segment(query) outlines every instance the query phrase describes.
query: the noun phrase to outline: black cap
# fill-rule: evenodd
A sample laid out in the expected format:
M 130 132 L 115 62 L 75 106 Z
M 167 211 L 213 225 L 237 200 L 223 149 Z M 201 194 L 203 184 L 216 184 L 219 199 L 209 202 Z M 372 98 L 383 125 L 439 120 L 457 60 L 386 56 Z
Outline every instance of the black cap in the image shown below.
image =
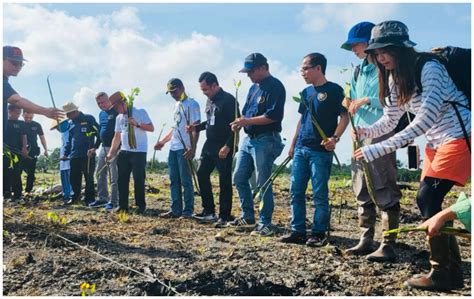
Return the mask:
M 167 94 L 174 91 L 178 88 L 184 87 L 184 86 L 181 80 L 177 78 L 173 78 L 169 80 L 167 84 L 167 90 L 166 94 Z
M 251 71 L 253 68 L 268 64 L 267 63 L 267 60 L 262 54 L 258 53 L 252 53 L 245 58 L 244 67 L 238 72 L 243 72 L 245 73 Z

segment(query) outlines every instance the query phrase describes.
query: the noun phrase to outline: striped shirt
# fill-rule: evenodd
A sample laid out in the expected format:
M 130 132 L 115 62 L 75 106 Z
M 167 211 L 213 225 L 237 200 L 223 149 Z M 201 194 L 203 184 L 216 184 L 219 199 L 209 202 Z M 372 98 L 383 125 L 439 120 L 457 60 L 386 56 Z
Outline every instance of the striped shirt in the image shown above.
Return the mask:
M 409 125 L 402 131 L 388 139 L 379 143 L 366 146 L 361 149 L 366 161 L 372 161 L 377 158 L 395 151 L 409 143 L 417 137 L 425 134 L 428 148 L 436 149 L 444 143 L 464 137 L 462 129 L 453 107 L 449 102 L 457 102 L 464 105 L 468 105 L 468 99 L 455 85 L 444 66 L 440 62 L 430 61 L 423 66 L 421 77 L 422 91 L 421 95 L 414 94 L 411 100 L 403 106 L 398 107 L 396 90 L 392 75 L 389 79 L 390 93 L 391 100 L 384 109 L 383 117 L 366 129 L 362 137 L 373 138 L 387 134 L 395 128 L 401 116 L 408 111 L 416 115 Z M 457 107 L 460 113 L 469 136 L 471 131 L 471 111 L 458 105 Z

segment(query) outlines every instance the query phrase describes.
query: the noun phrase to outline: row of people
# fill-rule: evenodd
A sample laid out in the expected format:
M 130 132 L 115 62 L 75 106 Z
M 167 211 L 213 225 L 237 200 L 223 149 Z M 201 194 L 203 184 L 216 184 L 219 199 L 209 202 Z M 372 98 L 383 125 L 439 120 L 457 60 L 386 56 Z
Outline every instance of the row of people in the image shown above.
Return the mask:
M 415 43 L 410 41 L 407 27 L 399 21 L 386 21 L 377 25 L 367 22 L 355 24 L 342 48 L 353 51 L 362 61 L 358 71 L 352 79 L 348 108 L 343 105 L 345 94 L 340 86 L 326 79 L 326 58 L 321 53 L 310 53 L 304 57 L 301 66 L 301 75 L 309 86 L 302 91 L 299 109 L 300 116 L 288 154 L 293 158 L 291 177 L 291 233 L 282 237 L 280 241 L 288 243 L 305 243 L 311 246 L 325 246 L 329 224 L 328 184 L 335 147 L 353 115 L 356 128 L 352 133 L 354 139 L 361 138 L 364 144 L 355 149 L 352 164 L 353 188 L 359 204 L 360 243 L 346 251 L 350 254 L 367 255 L 370 261 L 394 261 L 396 235 L 385 236 L 379 247 L 375 246 L 374 238 L 376 209 L 382 210 L 382 230 L 397 228 L 399 223 L 401 194 L 396 184 L 395 151 L 409 143 L 418 136 L 425 135 L 428 140 L 417 202 L 423 217 L 427 219 L 440 211 L 444 197 L 454 185 L 464 185 L 470 176 L 470 154 L 455 112 L 449 102 L 467 103 L 468 99 L 456 86 L 443 64 L 434 58 L 422 65 L 419 86 L 416 81 L 416 61 L 420 55 L 414 49 Z M 168 82 L 167 91 L 176 102 L 173 129 L 154 145 L 156 150 L 161 150 L 167 142 L 171 143 L 168 157 L 171 194 L 171 210 L 161 216 L 170 218 L 191 217 L 194 213 L 194 197 L 192 163 L 200 131 L 205 129 L 207 138 L 201 154 L 201 164 L 197 170 L 198 184 L 203 201 L 203 210 L 196 218 L 211 220 L 216 219 L 209 176 L 213 169 L 217 166 L 220 183 L 220 209 L 218 224 L 239 227 L 255 227 L 252 234 L 270 236 L 276 233 L 271 221 L 274 206 L 272 186 L 262 194 L 258 224 L 255 215 L 252 190 L 249 183 L 252 173 L 256 174 L 257 186 L 262 186 L 270 176 L 274 160 L 282 153 L 283 145 L 280 135 L 286 94 L 284 85 L 270 73 L 267 59 L 261 53 L 253 53 L 246 58 L 241 72 L 247 73 L 253 84 L 249 90 L 241 116 L 235 115 L 236 99 L 220 88 L 216 76 L 208 72 L 203 73 L 198 80 L 202 91 L 208 98 L 206 105 L 206 121 L 201 123 L 198 103 L 187 96 L 182 81 L 175 78 Z M 130 173 L 134 176 L 136 203 L 141 214 L 146 210 L 144 190 L 147 140 L 146 133 L 155 131 L 152 122 L 145 110 L 135 108 L 129 116 L 125 100 L 118 92 L 110 97 L 102 110 L 107 113 L 113 110 L 117 113 L 109 150 L 103 150 L 110 167 L 117 160 L 119 198 L 117 210 L 127 210 Z M 80 176 L 86 175 L 86 202 L 95 203 L 93 189 L 87 187 L 87 179 L 94 167 L 92 158 L 100 145 L 102 127 L 89 117 L 80 113 L 72 102 L 62 107 L 70 120 L 64 158 L 71 160 L 71 179 L 75 198 L 80 194 Z M 461 259 L 455 237 L 443 235 L 429 237 L 432 269 L 428 275 L 419 275 L 407 281 L 408 286 L 429 289 L 449 289 L 462 287 Z M 234 220 L 230 214 L 232 204 L 231 167 L 234 135 L 243 128 L 246 134 L 237 153 L 233 179 L 240 201 L 242 215 Z M 310 238 L 307 238 L 305 193 L 310 179 L 313 187 L 313 201 L 315 208 Z M 407 111 L 416 115 L 410 124 L 398 133 L 392 132 L 402 115 Z M 459 117 L 470 135 L 470 110 L 460 107 Z M 136 146 L 130 146 L 128 138 L 132 126 L 135 132 Z M 373 186 L 367 186 L 364 168 L 366 161 Z M 320 128 L 329 138 L 321 137 Z

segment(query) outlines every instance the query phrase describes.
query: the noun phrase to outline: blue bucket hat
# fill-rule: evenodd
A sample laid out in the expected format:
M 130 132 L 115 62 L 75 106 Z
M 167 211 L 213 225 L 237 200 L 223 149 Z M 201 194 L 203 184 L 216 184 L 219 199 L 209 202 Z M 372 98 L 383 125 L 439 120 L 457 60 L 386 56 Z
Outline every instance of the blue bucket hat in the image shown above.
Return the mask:
M 348 35 L 347 41 L 342 44 L 340 48 L 351 51 L 351 46 L 353 43 L 364 42 L 368 43 L 370 39 L 371 33 L 372 28 L 376 25 L 370 22 L 360 22 L 352 27 L 349 32 Z

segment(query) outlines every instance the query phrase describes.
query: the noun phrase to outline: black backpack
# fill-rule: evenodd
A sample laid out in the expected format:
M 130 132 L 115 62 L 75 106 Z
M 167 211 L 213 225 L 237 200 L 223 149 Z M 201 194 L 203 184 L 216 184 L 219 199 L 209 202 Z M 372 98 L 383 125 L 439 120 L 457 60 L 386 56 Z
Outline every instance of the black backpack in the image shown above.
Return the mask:
M 415 65 L 415 82 L 419 93 L 421 94 L 422 90 L 421 81 L 421 74 L 424 64 L 429 61 L 437 60 L 444 65 L 457 88 L 465 94 L 468 99 L 467 105 L 457 102 L 445 101 L 451 104 L 455 111 L 463 132 L 469 151 L 471 151 L 469 137 L 457 106 L 463 107 L 471 111 L 471 49 L 467 49 L 449 46 L 447 47 L 438 49 L 431 53 L 419 53 Z

